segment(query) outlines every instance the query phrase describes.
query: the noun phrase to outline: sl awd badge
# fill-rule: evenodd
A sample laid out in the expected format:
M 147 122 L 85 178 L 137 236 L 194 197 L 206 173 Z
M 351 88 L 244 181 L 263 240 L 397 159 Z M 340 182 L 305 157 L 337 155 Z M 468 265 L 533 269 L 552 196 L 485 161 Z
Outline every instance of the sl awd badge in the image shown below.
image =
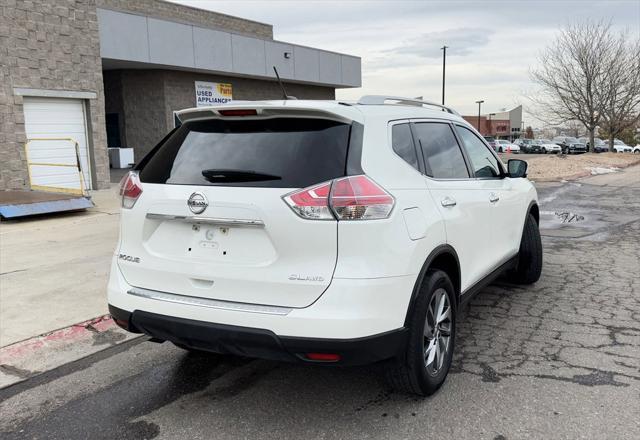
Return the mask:
M 208 203 L 207 199 L 203 193 L 199 192 L 192 193 L 187 202 L 189 209 L 195 214 L 200 214 L 204 212 L 207 208 L 209 204 Z

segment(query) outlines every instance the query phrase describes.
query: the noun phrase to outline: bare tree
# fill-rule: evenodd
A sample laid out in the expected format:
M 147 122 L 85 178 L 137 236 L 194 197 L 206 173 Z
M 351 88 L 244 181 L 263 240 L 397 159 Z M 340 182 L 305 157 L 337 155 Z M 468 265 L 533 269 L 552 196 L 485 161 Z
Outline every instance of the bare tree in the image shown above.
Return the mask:
M 569 25 L 563 28 L 553 44 L 540 54 L 537 66 L 529 72 L 532 80 L 540 86 L 540 90 L 530 98 L 538 107 L 538 111 L 534 113 L 537 118 L 550 125 L 559 125 L 578 120 L 588 130 L 591 147 L 594 145 L 595 130 L 601 121 L 603 104 L 602 83 L 609 78 L 608 73 L 610 54 L 616 42 L 611 30 L 611 23 L 602 21 L 597 22 L 587 21 L 581 23 Z
M 614 48 L 610 56 L 602 92 L 604 96 L 602 111 L 603 127 L 609 138 L 609 150 L 612 151 L 614 139 L 629 128 L 634 128 L 640 120 L 640 38 L 634 41 L 629 36 L 628 32 L 624 32 L 619 35 Z

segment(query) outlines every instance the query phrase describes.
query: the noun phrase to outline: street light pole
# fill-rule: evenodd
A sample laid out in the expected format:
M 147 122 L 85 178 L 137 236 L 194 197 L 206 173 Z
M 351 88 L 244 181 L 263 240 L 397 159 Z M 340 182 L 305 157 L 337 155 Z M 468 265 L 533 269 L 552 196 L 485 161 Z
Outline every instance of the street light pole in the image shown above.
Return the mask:
M 442 76 L 443 74 L 442 83 L 442 105 L 445 105 L 445 79 L 446 59 L 446 49 L 449 47 L 445 45 L 440 49 L 443 50 L 443 61 Z
M 481 134 L 480 124 L 481 116 L 481 104 L 484 103 L 484 100 L 479 100 L 475 102 L 478 104 L 478 130 Z
M 491 123 L 492 117 L 493 116 L 497 114 L 495 113 L 490 113 L 489 116 L 489 134 L 491 137 L 493 130 L 493 128 Z

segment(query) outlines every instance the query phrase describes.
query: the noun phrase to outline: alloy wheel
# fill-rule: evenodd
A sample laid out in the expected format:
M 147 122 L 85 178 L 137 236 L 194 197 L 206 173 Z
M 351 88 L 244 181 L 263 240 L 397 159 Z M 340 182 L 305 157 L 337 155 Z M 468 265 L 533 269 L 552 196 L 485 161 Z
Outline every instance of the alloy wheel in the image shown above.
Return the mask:
M 434 293 L 428 306 L 424 329 L 423 348 L 423 352 L 425 365 L 429 374 L 434 375 L 438 374 L 442 368 L 449 351 L 452 326 L 452 310 L 448 295 L 445 289 L 439 288 Z

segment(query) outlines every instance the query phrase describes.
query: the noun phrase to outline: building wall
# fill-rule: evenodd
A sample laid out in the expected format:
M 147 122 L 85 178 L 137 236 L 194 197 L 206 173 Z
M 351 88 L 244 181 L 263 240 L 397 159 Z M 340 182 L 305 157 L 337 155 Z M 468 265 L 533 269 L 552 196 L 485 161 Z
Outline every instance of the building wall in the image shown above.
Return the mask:
M 98 188 L 105 188 L 109 181 L 109 173 L 105 138 L 103 86 L 95 0 L 65 0 L 51 1 L 3 0 L 0 10 L 0 128 L 0 189 L 29 189 L 29 183 L 24 146 L 26 140 L 22 96 L 15 96 L 14 88 L 20 88 L 91 92 L 96 93 L 96 99 L 88 100 L 89 126 L 88 131 L 95 169 L 93 173 Z
M 233 32 L 261 38 L 273 39 L 273 29 L 272 25 L 258 22 L 215 12 L 203 10 L 158 0 L 96 0 L 97 7 L 152 16 L 156 18 L 165 19 L 190 24 L 216 28 Z
M 243 100 L 281 99 L 282 95 L 279 85 L 273 81 L 269 81 L 168 70 L 120 70 L 104 72 L 106 102 L 114 104 L 107 107 L 107 112 L 122 112 L 119 119 L 125 122 L 121 134 L 125 146 L 134 148 L 134 157 L 137 162 L 160 141 L 173 126 L 173 111 L 196 106 L 195 81 L 204 81 L 233 84 L 233 99 Z M 302 99 L 335 99 L 335 92 L 333 88 L 298 84 L 285 83 L 287 93 Z M 122 97 L 122 106 L 115 105 L 110 98 L 111 95 Z

